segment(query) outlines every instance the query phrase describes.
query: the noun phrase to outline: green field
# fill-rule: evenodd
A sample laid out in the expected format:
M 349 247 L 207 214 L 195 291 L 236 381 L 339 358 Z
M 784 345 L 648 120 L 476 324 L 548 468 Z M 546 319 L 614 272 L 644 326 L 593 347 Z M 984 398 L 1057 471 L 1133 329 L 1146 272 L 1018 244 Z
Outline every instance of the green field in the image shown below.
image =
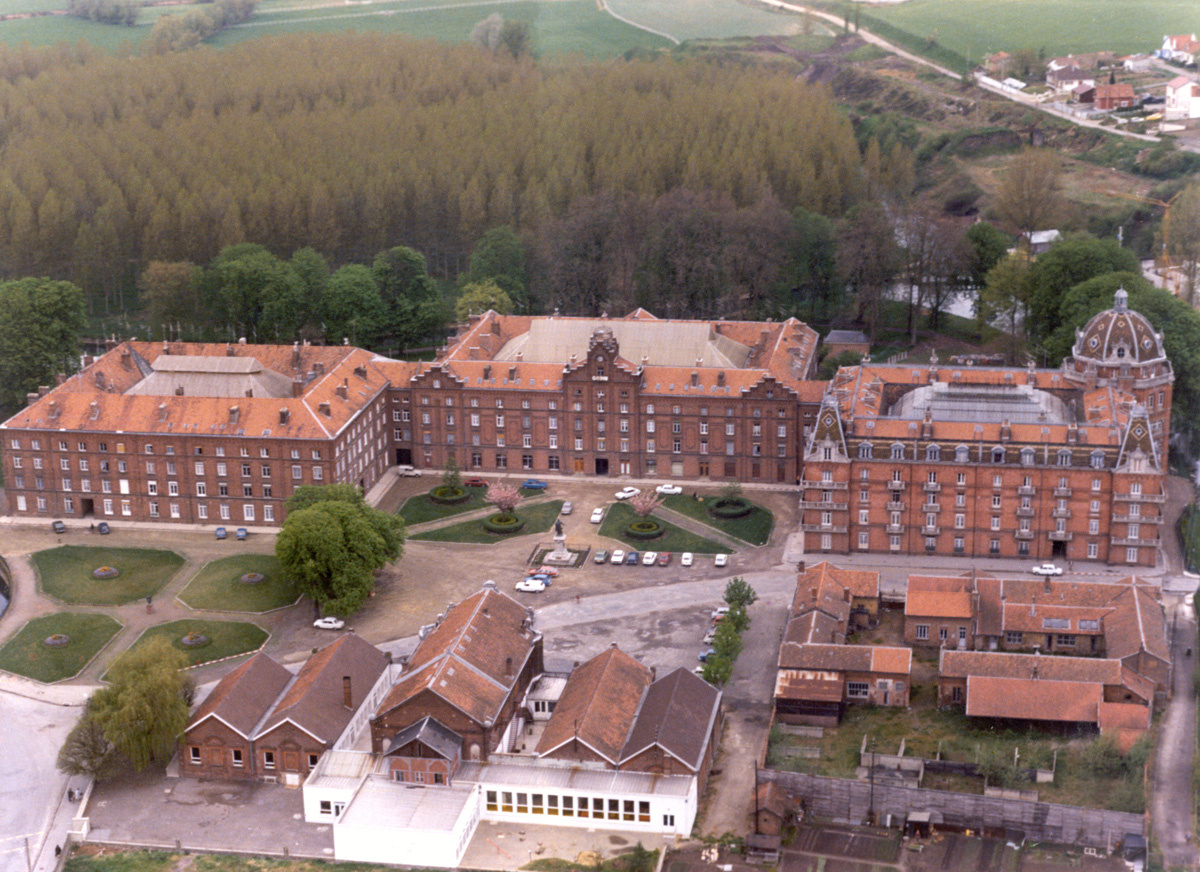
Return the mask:
M 153 596 L 181 567 L 184 559 L 173 551 L 130 548 L 111 548 L 67 545 L 34 553 L 32 559 L 39 575 L 42 589 L 45 593 L 66 603 L 104 605 L 117 605 Z M 94 569 L 108 566 L 119 569 L 119 576 L 108 579 L 99 579 L 93 576 Z
M 653 540 L 636 539 L 628 536 L 624 530 L 638 517 L 627 504 L 621 503 L 612 506 L 607 512 L 599 532 L 603 536 L 619 540 L 634 550 L 641 551 L 651 550 L 661 552 L 690 552 L 702 554 L 733 553 L 731 549 L 715 541 L 697 535 L 674 525 L 657 516 L 651 517 L 664 528 L 664 534 Z
M 549 502 L 526 506 L 518 506 L 515 514 L 525 522 L 520 532 L 506 535 L 491 533 L 483 527 L 481 520 L 472 520 L 444 527 L 411 537 L 414 540 L 469 543 L 476 544 L 495 544 L 520 536 L 548 531 L 561 510 L 563 500 L 554 500 Z
M 759 505 L 752 503 L 754 510 L 743 517 L 728 519 L 717 518 L 707 511 L 707 507 L 720 497 L 709 494 L 700 500 L 693 499 L 692 494 L 669 495 L 665 500 L 665 507 L 684 515 L 733 537 L 753 545 L 763 545 L 768 542 L 772 531 L 774 519 L 772 513 Z
M 38 681 L 49 683 L 72 677 L 82 670 L 121 628 L 121 624 L 106 615 L 81 613 L 60 613 L 31 620 L 0 649 L 0 669 L 25 676 Z M 61 633 L 70 637 L 68 644 L 61 647 L 48 647 L 42 641 L 52 635 Z
M 243 554 L 206 563 L 178 597 L 193 609 L 230 611 L 260 613 L 287 606 L 295 602 L 299 596 L 292 582 L 285 577 L 275 556 L 258 554 Z M 244 584 L 239 580 L 245 573 L 259 573 L 265 578 L 256 584 Z
M 767 35 L 792 35 L 801 33 L 802 25 L 801 16 L 738 0 L 608 0 L 609 8 L 615 13 L 633 22 L 673 36 L 679 40 L 700 39 L 721 39 L 746 36 Z M 818 21 L 812 21 L 812 33 L 823 32 L 829 26 Z
M 195 665 L 258 650 L 270 637 L 266 631 L 254 624 L 243 622 L 186 619 L 152 627 L 144 632 L 133 647 L 139 646 L 152 636 L 165 636 L 173 646 L 187 655 L 189 665 Z M 190 648 L 182 645 L 180 639 L 189 632 L 198 632 L 209 639 L 209 643 L 201 647 Z

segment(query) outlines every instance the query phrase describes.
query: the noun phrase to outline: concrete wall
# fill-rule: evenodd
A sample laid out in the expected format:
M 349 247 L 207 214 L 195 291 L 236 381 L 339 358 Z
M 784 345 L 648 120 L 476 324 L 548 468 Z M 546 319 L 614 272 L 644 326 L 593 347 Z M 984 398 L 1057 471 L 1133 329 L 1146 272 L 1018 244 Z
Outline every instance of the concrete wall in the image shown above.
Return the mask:
M 952 826 L 977 829 L 1014 829 L 1023 831 L 1027 839 L 1110 849 L 1128 833 L 1145 834 L 1142 815 L 1021 800 L 876 784 L 873 791 L 874 811 L 878 820 L 887 815 L 904 816 L 916 811 L 930 811 L 935 822 L 943 822 Z M 790 793 L 802 798 L 809 814 L 844 822 L 860 823 L 867 817 L 872 801 L 872 786 L 865 782 L 765 769 L 759 771 L 760 779 L 773 781 Z

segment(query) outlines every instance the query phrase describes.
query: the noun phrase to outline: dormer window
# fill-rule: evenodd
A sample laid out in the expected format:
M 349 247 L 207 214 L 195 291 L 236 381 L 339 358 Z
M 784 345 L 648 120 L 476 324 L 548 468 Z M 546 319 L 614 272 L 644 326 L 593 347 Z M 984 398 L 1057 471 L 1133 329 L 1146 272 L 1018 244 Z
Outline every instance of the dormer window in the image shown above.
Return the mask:
M 858 454 L 859 459 L 871 459 L 873 448 L 871 443 L 867 442 L 859 443 Z
M 935 462 L 940 460 L 940 446 L 936 444 L 929 444 L 926 449 L 926 460 L 928 461 Z
M 891 459 L 896 460 L 904 460 L 904 446 L 900 443 L 894 443 L 891 447 Z

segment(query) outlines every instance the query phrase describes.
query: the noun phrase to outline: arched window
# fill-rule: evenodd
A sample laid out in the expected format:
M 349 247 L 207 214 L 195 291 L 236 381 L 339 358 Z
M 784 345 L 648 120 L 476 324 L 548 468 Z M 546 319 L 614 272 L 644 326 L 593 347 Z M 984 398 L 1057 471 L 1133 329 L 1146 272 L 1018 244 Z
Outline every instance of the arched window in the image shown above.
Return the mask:
M 1092 468 L 1104 468 L 1104 453 L 1099 450 L 1092 452 L 1090 459 Z
M 903 460 L 905 456 L 905 451 L 903 443 L 893 443 L 891 447 L 891 459 L 898 460 Z
M 959 463 L 965 463 L 969 461 L 969 446 L 965 445 L 958 445 L 955 450 L 955 460 Z
M 1057 457 L 1057 462 L 1059 466 L 1071 466 L 1071 452 L 1066 449 L 1058 450 Z
M 991 454 L 991 462 L 995 464 L 1001 464 L 1005 462 L 1005 448 L 997 446 L 992 449 Z
M 1020 453 L 1022 465 L 1027 465 L 1025 466 L 1033 465 L 1035 458 L 1035 451 L 1031 448 L 1027 447 L 1022 449 Z

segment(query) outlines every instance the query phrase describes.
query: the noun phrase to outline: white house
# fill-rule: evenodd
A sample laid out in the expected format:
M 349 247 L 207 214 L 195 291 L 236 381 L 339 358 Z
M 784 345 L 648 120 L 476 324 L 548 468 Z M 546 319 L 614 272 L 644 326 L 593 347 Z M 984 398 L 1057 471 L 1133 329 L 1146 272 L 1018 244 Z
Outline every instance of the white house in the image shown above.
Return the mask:
M 1167 83 L 1164 110 L 1164 116 L 1168 119 L 1190 119 L 1200 117 L 1200 85 L 1185 76 L 1178 76 Z
M 1196 40 L 1196 35 L 1193 33 L 1181 35 L 1170 35 L 1164 36 L 1163 46 L 1159 53 L 1160 57 L 1187 65 L 1195 64 L 1197 55 L 1200 51 L 1200 42 Z

